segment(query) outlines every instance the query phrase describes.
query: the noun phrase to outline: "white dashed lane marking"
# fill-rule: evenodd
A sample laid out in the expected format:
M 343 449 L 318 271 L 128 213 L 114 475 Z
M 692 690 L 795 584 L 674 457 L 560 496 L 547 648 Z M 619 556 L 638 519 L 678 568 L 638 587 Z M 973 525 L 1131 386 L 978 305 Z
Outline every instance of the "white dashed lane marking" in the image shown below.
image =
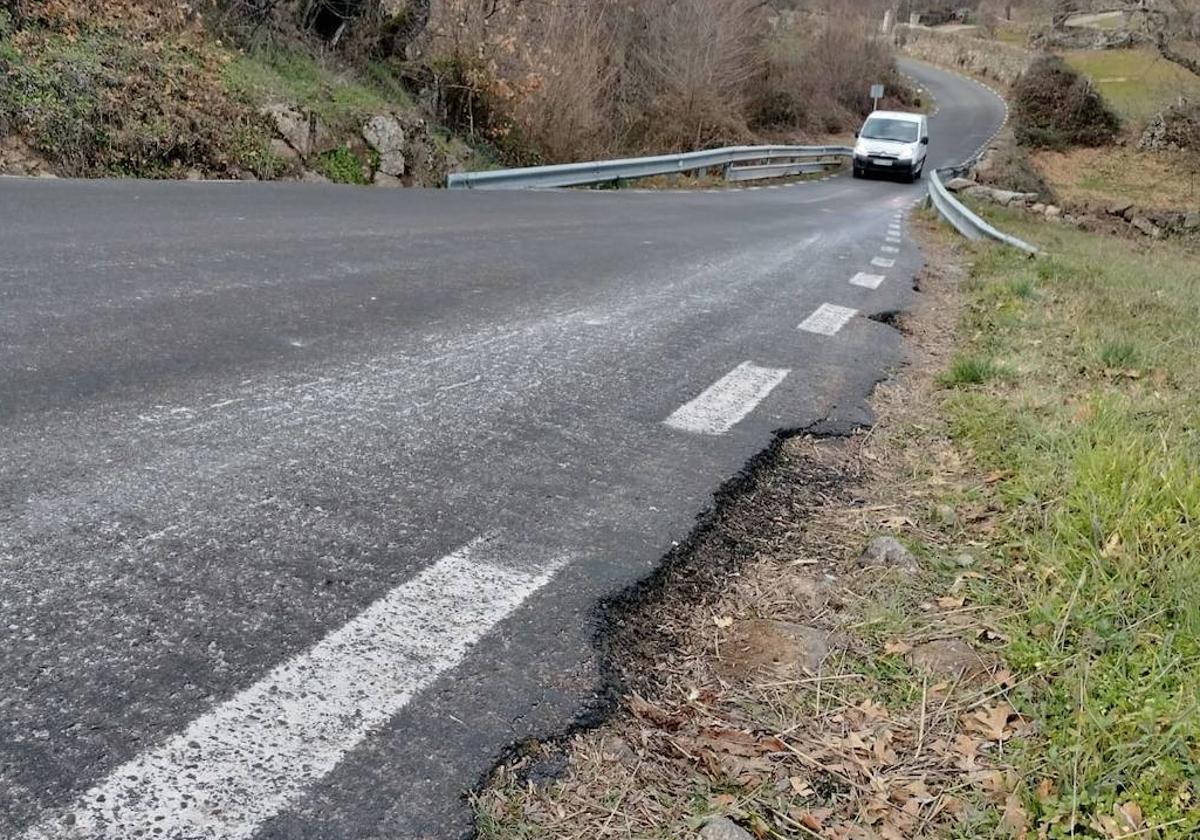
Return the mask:
M 864 273 L 860 272 L 850 279 L 850 283 L 853 285 L 874 290 L 879 288 L 886 278 L 882 275 Z
M 877 257 L 871 260 L 871 265 L 881 268 L 890 268 L 894 267 L 896 260 L 887 258 Z
M 832 304 L 825 303 L 799 325 L 799 330 L 826 336 L 834 336 L 857 314 L 857 310 Z
M 899 248 L 889 245 L 885 245 L 881 247 L 881 253 L 892 254 L 899 254 Z
M 747 416 L 789 376 L 790 370 L 759 367 L 747 361 L 716 382 L 697 397 L 676 410 L 665 422 L 668 426 L 683 431 L 701 434 L 718 435 L 726 433 Z
M 459 664 L 477 642 L 551 580 L 561 563 L 550 569 L 520 569 L 498 562 L 481 539 L 431 565 L 308 650 L 275 668 L 266 677 L 192 722 L 186 730 L 120 767 L 80 797 L 69 812 L 27 830 L 22 840 L 112 840 L 127 837 L 164 837 L 197 840 L 233 840 L 252 837 L 261 825 L 301 797 L 306 789 L 332 771 L 347 754 L 390 719 L 441 674 Z
M 898 245 L 902 243 L 901 237 L 897 236 L 891 236 L 889 235 L 886 239 L 887 243 L 893 245 Z

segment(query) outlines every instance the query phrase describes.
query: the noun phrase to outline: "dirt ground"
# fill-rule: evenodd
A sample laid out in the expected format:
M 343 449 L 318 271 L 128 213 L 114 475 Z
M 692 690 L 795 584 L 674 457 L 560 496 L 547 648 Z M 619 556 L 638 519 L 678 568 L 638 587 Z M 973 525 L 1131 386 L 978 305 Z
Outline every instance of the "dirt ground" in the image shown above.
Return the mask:
M 1027 725 L 1004 699 L 1013 678 L 991 649 L 1000 638 L 990 617 L 955 594 L 983 557 L 969 535 L 986 533 L 991 511 L 938 504 L 949 493 L 979 481 L 955 451 L 937 415 L 938 378 L 953 352 L 965 255 L 956 241 L 927 220 L 920 224 L 929 265 L 917 280 L 919 304 L 895 324 L 909 336 L 909 362 L 873 396 L 878 423 L 870 430 L 842 440 L 799 437 L 782 440 L 718 509 L 709 526 L 651 583 L 608 611 L 613 631 L 605 642 L 614 682 L 623 691 L 618 710 L 605 725 L 556 744 L 526 744 L 476 798 L 482 838 L 680 838 L 729 829 L 758 837 L 888 838 L 1021 833 L 1027 819 L 1004 753 Z

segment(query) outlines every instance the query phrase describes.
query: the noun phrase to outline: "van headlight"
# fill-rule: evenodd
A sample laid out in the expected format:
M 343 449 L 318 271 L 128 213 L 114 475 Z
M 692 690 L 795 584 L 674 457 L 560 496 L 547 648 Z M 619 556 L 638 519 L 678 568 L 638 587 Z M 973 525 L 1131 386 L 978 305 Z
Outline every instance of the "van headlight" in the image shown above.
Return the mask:
M 898 156 L 900 160 L 912 160 L 914 155 L 914 150 L 910 147 L 906 147 L 901 150 Z

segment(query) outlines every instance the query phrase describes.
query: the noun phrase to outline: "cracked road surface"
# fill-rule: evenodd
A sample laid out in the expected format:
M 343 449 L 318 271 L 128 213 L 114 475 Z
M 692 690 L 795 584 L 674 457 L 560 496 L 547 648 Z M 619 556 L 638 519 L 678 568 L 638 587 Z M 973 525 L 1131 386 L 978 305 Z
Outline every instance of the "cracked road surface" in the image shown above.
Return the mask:
M 0 181 L 0 791 L 2 838 L 454 838 L 471 832 L 463 796 L 512 741 L 554 733 L 595 707 L 603 687 L 592 639 L 601 627 L 596 604 L 649 574 L 711 502 L 714 492 L 784 429 L 843 431 L 870 420 L 863 400 L 903 353 L 900 334 L 868 316 L 906 307 L 920 256 L 904 235 L 904 220 L 925 187 L 838 177 L 791 187 L 707 193 L 371 191 L 322 185 Z M 930 163 L 949 164 L 972 154 L 1001 124 L 1003 103 L 972 81 L 916 65 L 909 67 L 939 98 Z

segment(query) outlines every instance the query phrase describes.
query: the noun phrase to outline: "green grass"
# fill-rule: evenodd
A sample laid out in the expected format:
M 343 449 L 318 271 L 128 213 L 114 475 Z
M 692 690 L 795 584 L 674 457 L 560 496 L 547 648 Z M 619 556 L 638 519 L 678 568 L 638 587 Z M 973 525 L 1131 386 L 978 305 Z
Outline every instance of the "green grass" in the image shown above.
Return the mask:
M 359 80 L 347 72 L 324 66 L 308 53 L 283 47 L 265 47 L 239 56 L 225 67 L 222 77 L 230 92 L 257 104 L 281 99 L 315 113 L 333 130 L 353 129 L 367 115 L 397 108 L 406 109 L 413 107 L 411 100 L 386 66 L 378 63 L 368 63 Z
M 992 357 L 983 355 L 968 354 L 956 357 L 948 370 L 942 378 L 942 384 L 953 387 L 958 386 L 981 385 L 1001 375 L 1002 369 Z
M 1102 364 L 1107 368 L 1133 368 L 1138 364 L 1140 356 L 1137 347 L 1131 342 L 1120 340 L 1110 340 L 1103 343 L 1099 350 L 1099 357 Z
M 1071 51 L 1064 54 L 1064 60 L 1079 72 L 1091 78 L 1110 105 L 1125 121 L 1140 124 L 1184 96 L 1192 100 L 1200 98 L 1200 79 L 1162 58 L 1152 49 Z
M 1094 822 L 1131 800 L 1142 808 L 1147 826 L 1167 826 L 1155 837 L 1190 837 L 1200 830 L 1200 376 L 1200 297 L 1195 254 L 1166 242 L 1142 252 L 1119 240 L 1039 225 L 1009 211 L 993 211 L 995 223 L 1048 249 L 1055 257 L 1035 263 L 1000 249 L 980 250 L 970 285 L 965 352 L 985 354 L 1000 344 L 1022 360 L 1022 374 L 990 390 L 948 391 L 944 406 L 958 440 L 972 451 L 983 469 L 1006 471 L 996 491 L 1003 512 L 987 579 L 978 582 L 973 597 L 1006 613 L 1007 659 L 1018 676 L 1017 705 L 1037 724 L 1037 734 L 1015 751 L 1034 819 L 1049 827 L 1048 837 L 1095 836 Z M 1040 288 L 1036 301 L 1016 292 L 1026 281 Z M 1113 376 L 1105 369 L 1137 367 L 1136 376 Z M 1052 792 L 1039 798 L 1032 793 L 1043 778 Z

